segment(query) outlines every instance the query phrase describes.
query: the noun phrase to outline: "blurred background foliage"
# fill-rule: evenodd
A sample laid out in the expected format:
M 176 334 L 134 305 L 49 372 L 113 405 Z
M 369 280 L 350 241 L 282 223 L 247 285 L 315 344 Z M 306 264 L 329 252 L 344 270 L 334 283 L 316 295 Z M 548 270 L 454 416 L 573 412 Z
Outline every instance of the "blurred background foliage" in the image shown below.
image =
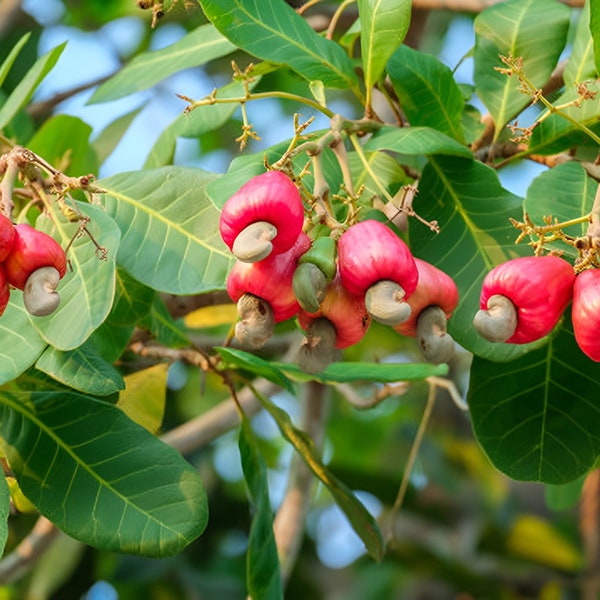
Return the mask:
M 474 440 L 468 418 L 440 389 L 402 506 L 394 521 L 388 552 L 380 565 L 365 556 L 362 545 L 326 491 L 316 484 L 306 531 L 285 595 L 291 600 L 502 599 L 541 598 L 545 600 L 598 597 L 587 594 L 598 574 L 598 480 L 594 472 L 586 482 L 586 493 L 581 495 L 582 482 L 559 487 L 513 482 L 493 469 Z M 61 60 L 20 120 L 18 141 L 25 145 L 47 118 L 58 113 L 77 115 L 92 126 L 92 138 L 122 116 L 132 122 L 116 150 L 98 166 L 102 175 L 141 167 L 160 130 L 184 109 L 175 92 L 199 98 L 230 79 L 230 58 L 211 62 L 206 69 L 190 69 L 130 98 L 93 107 L 85 104 L 96 85 L 141 51 L 163 47 L 206 21 L 196 3 L 180 1 L 151 27 L 152 12 L 141 10 L 133 0 L 0 0 L 0 62 L 26 31 L 32 34 L 0 92 L 7 96 L 40 53 L 64 40 L 69 42 Z M 210 520 L 206 532 L 180 555 L 163 561 L 111 554 L 85 547 L 59 533 L 28 574 L 12 584 L 0 586 L 0 598 L 111 600 L 240 599 L 245 597 L 245 552 L 251 515 L 234 435 L 227 434 L 187 456 L 200 471 L 209 495 Z M 328 416 L 324 440 L 324 459 L 336 475 L 357 493 L 374 515 L 384 524 L 390 515 L 426 405 L 428 390 L 426 382 L 384 391 L 388 397 L 371 408 L 359 408 L 383 390 L 340 386 L 322 397 Z M 436 54 L 454 68 L 470 48 L 473 12 L 418 8 L 417 1 L 407 43 Z M 180 362 L 169 368 L 165 430 L 203 414 L 226 397 L 228 392 L 214 378 Z M 175 162 L 223 172 L 236 152 L 240 119 L 233 118 L 220 130 L 180 143 Z M 268 416 L 259 412 L 252 421 L 269 468 L 271 501 L 275 509 L 281 501 L 293 454 Z M 250 107 L 250 117 L 263 140 L 251 144 L 254 153 L 281 139 L 282 130 L 291 130 L 291 115 L 299 108 L 275 101 Z M 376 360 L 394 349 L 396 361 L 417 357 L 411 339 L 400 344 L 398 336 L 373 326 L 366 339 L 347 353 L 350 360 Z M 220 315 L 203 310 L 190 314 L 181 324 L 200 346 L 210 346 L 227 334 L 227 325 L 219 326 Z M 8 554 L 30 530 L 35 521 L 24 502 L 11 518 Z M 450 366 L 452 380 L 464 392 L 470 357 L 459 353 Z M 260 85 L 275 87 L 268 77 L 282 78 L 275 86 L 304 93 L 304 83 L 294 76 L 280 73 L 266 77 Z M 279 392 L 273 399 L 299 421 L 303 400 Z M 330 16 L 336 2 L 324 2 L 308 15 L 316 22 Z M 349 117 L 354 107 L 343 106 Z M 512 184 L 518 187 L 518 171 Z M 121 367 L 127 371 L 127 355 Z

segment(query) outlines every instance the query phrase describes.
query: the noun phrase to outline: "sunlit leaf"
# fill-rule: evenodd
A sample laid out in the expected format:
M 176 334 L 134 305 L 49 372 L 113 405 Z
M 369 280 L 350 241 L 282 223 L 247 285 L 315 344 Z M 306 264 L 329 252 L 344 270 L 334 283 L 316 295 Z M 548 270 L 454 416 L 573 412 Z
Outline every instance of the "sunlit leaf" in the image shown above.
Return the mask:
M 451 70 L 434 56 L 426 54 L 402 45 L 393 55 L 388 64 L 388 71 L 391 81 L 398 96 L 404 113 L 412 126 L 427 126 L 443 133 L 460 142 L 464 142 L 464 136 L 461 125 L 461 118 L 464 106 L 464 99 L 461 91 L 455 81 Z
M 206 191 L 206 186 L 216 176 L 199 169 L 176 167 L 166 167 L 157 169 L 122 173 L 100 180 L 97 184 L 104 190 L 103 201 L 106 211 L 119 224 L 122 234 L 117 263 L 139 281 L 159 291 L 177 294 L 191 294 L 224 288 L 226 275 L 233 261 L 233 257 L 221 239 L 218 230 L 219 212 Z
M 9 54 L 4 60 L 0 66 L 0 88 L 5 80 L 11 68 L 18 56 L 21 50 L 28 40 L 31 34 L 32 33 L 28 32 L 20 38 L 20 39 L 12 48 Z
M 134 421 L 152 433 L 156 433 L 161 427 L 165 408 L 168 367 L 168 363 L 161 363 L 125 376 L 125 389 L 120 393 L 117 406 Z
M 27 104 L 41 82 L 48 73 L 55 65 L 65 47 L 66 41 L 61 44 L 40 57 L 22 78 L 16 87 L 0 108 L 0 130 L 6 126 L 21 108 Z
M 361 55 L 366 89 L 370 89 L 380 78 L 390 57 L 403 41 L 409 26 L 411 14 L 411 0 L 358 0 L 358 7 L 361 25 Z
M 99 87 L 90 99 L 89 104 L 111 101 L 151 87 L 160 81 L 173 74 L 184 69 L 199 66 L 211 60 L 227 55 L 234 50 L 234 46 L 227 40 L 211 25 L 207 24 L 199 27 L 192 31 L 176 42 L 162 49 L 139 54 L 128 64 L 115 75 Z
M 590 29 L 593 40 L 593 45 L 594 59 L 597 71 L 600 72 L 600 2 L 597 0 L 589 0 L 590 12 Z
M 597 70 L 596 65 L 594 47 L 595 46 L 590 27 L 590 6 L 597 4 L 596 0 L 591 0 L 591 2 L 586 2 L 583 7 L 578 21 L 574 39 L 572 42 L 572 50 L 563 74 L 564 81 L 567 88 L 574 85 L 596 77 Z M 600 22 L 594 26 L 597 32 Z
M 246 575 L 249 597 L 270 600 L 275 600 L 284 598 L 278 554 L 273 531 L 273 516 L 270 501 L 266 466 L 257 443 L 250 423 L 247 418 L 243 416 L 238 441 L 244 475 L 250 494 L 254 510 L 249 536 L 246 563 Z
M 76 393 L 8 392 L 0 392 L 0 432 L 9 463 L 23 491 L 42 514 L 71 536 L 87 544 L 110 551 L 132 553 L 150 556 L 165 556 L 177 553 L 202 533 L 207 521 L 206 495 L 196 470 L 183 459 L 179 453 L 133 422 L 119 408 Z
M 325 86 L 352 90 L 357 96 L 361 96 L 356 75 L 352 63 L 341 47 L 336 43 L 317 34 L 304 19 L 282 0 L 270 0 L 267 4 L 261 0 L 199 0 L 206 15 L 220 32 L 237 46 L 250 54 L 269 61 L 285 64 L 309 81 L 320 80 Z
M 567 311 L 562 329 L 547 345 L 512 362 L 494 363 L 475 356 L 472 364 L 468 399 L 475 435 L 490 459 L 498 469 L 514 479 L 563 484 L 575 480 L 590 469 L 600 454 L 600 407 L 597 400 L 600 395 L 600 365 L 587 358 L 578 347 L 570 326 L 570 315 Z
M 475 65 L 474 78 L 478 95 L 493 117 L 496 126 L 495 139 L 499 137 L 505 124 L 531 102 L 531 97 L 519 91 L 519 81 L 516 75 L 510 76 L 495 69 L 505 67 L 499 56 L 523 59 L 523 69 L 528 79 L 537 87 L 543 86 L 549 78 L 565 45 L 570 16 L 569 8 L 557 0 L 508 0 L 488 7 L 475 18 L 476 43 L 474 57 Z

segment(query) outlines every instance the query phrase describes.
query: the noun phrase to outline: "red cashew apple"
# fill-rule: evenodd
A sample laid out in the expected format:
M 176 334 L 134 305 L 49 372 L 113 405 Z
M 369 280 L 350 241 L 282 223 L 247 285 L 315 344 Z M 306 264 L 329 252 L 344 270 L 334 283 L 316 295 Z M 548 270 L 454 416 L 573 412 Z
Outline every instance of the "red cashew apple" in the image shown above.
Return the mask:
M 227 279 L 227 291 L 232 301 L 237 303 L 240 320 L 236 326 L 236 336 L 241 343 L 256 348 L 262 346 L 272 333 L 275 323 L 286 320 L 296 315 L 300 309 L 292 287 L 292 279 L 300 257 L 310 246 L 310 238 L 302 232 L 298 237 L 294 246 L 284 253 L 271 255 L 260 262 L 248 263 L 239 261 L 235 263 Z
M 576 341 L 583 352 L 592 360 L 600 363 L 600 269 L 587 269 L 578 274 L 575 280 L 572 308 L 572 323 Z
M 270 171 L 254 177 L 247 182 L 232 196 L 227 200 L 221 212 L 219 227 L 222 239 L 237 258 L 245 262 L 256 262 L 262 260 L 271 254 L 280 254 L 290 249 L 296 241 L 302 229 L 304 217 L 304 209 L 300 193 L 290 178 L 280 171 Z
M 480 299 L 480 310 L 475 316 L 474 325 L 478 332 L 489 341 L 522 344 L 532 342 L 549 334 L 556 325 L 572 298 L 575 276 L 572 265 L 564 259 L 554 255 L 524 257 L 513 259 L 499 265 L 489 272 L 484 279 Z
M 0 262 L 5 261 L 11 250 L 15 237 L 15 227 L 9 218 L 0 213 Z
M 10 289 L 5 273 L 4 266 L 0 263 L 0 316 L 3 314 L 9 301 L 10 297 Z
M 395 233 L 384 224 L 375 220 L 365 220 L 352 226 L 343 233 L 338 242 L 338 265 L 340 277 L 343 284 L 351 293 L 364 296 L 367 310 L 373 319 L 392 326 L 399 324 L 410 316 L 410 309 L 406 301 L 417 287 L 418 273 L 414 259 L 408 247 Z
M 417 337 L 421 351 L 428 360 L 438 363 L 445 362 L 450 359 L 454 351 L 454 342 L 446 329 L 446 322 L 458 304 L 459 296 L 458 289 L 452 278 L 438 268 L 423 260 L 415 258 L 415 262 L 419 273 L 418 282 L 415 292 L 408 298 L 407 302 L 411 308 L 411 316 L 405 321 L 393 328 L 402 335 L 413 337 Z
M 66 274 L 66 255 L 59 243 L 47 234 L 24 223 L 15 225 L 15 239 L 10 253 L 4 263 L 7 279 L 10 285 L 23 290 L 28 278 L 35 271 L 43 267 L 53 267 L 58 271 L 60 279 Z

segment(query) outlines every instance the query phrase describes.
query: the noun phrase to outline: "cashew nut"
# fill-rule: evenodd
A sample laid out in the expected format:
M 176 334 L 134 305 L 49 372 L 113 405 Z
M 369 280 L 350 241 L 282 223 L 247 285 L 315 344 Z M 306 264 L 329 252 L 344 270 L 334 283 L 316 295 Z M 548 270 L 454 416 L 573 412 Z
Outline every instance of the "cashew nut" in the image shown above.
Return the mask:
M 438 364 L 447 362 L 452 358 L 455 348 L 454 340 L 447 332 L 447 320 L 445 312 L 438 306 L 429 306 L 420 312 L 417 322 L 417 336 L 419 347 L 424 357 L 429 361 Z
M 257 262 L 269 256 L 272 250 L 272 245 L 271 241 L 277 236 L 277 228 L 270 223 L 263 221 L 258 221 L 249 225 L 238 234 L 233 244 L 232 249 L 233 254 L 241 261 L 251 263 Z
M 336 333 L 335 328 L 331 322 L 325 317 L 319 317 L 311 322 L 306 331 L 306 336 L 299 350 L 297 360 L 298 364 L 305 372 L 315 374 L 320 372 L 327 367 L 327 365 L 337 359 L 339 353 L 336 347 Z
M 481 310 L 476 313 L 473 322 L 475 328 L 480 335 L 491 342 L 504 342 L 514 334 L 517 326 L 517 309 L 511 300 L 504 296 L 498 294 L 490 297 L 487 304 L 487 310 Z
M 240 319 L 235 327 L 235 337 L 242 345 L 251 349 L 256 349 L 261 348 L 272 335 L 275 327 L 275 322 L 272 309 L 268 302 L 252 294 L 246 293 L 240 297 L 237 303 L 237 308 Z
M 405 293 L 404 289 L 398 284 L 390 280 L 382 280 L 369 287 L 365 296 L 365 304 L 367 311 L 371 316 L 375 320 L 386 325 L 393 326 L 398 325 L 408 319 L 411 314 L 411 308 L 409 304 L 404 301 Z
M 26 281 L 23 291 L 23 299 L 25 307 L 29 313 L 35 316 L 46 316 L 54 312 L 60 304 L 60 295 L 55 291 L 60 279 L 59 271 L 53 267 L 42 267 L 32 272 Z

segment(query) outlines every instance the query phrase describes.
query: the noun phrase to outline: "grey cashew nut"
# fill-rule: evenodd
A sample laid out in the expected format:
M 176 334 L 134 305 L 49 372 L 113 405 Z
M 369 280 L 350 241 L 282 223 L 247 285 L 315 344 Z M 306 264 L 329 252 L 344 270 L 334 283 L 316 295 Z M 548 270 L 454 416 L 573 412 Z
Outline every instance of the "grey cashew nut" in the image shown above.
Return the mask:
M 313 374 L 319 373 L 323 370 L 332 362 L 338 358 L 339 352 L 336 348 L 336 342 L 337 338 L 335 328 L 329 319 L 322 316 L 311 321 L 306 331 L 306 336 L 299 350 L 297 360 L 298 364 L 305 372 Z
M 270 223 L 263 221 L 258 221 L 249 225 L 238 234 L 232 246 L 232 252 L 240 261 L 251 263 L 257 262 L 269 256 L 272 250 L 272 240 L 277 236 L 277 228 Z
M 367 311 L 373 319 L 385 325 L 394 326 L 398 325 L 407 320 L 411 314 L 411 308 L 409 304 L 404 301 L 405 296 L 405 292 L 399 284 L 390 280 L 382 280 L 369 287 L 365 296 L 365 304 Z
M 487 310 L 481 310 L 476 313 L 473 323 L 475 328 L 480 335 L 491 342 L 504 342 L 512 336 L 516 330 L 518 319 L 516 307 L 511 300 L 504 296 L 498 294 L 490 297 L 487 304 Z
M 260 349 L 272 335 L 274 331 L 275 321 L 272 308 L 268 302 L 252 294 L 246 293 L 240 297 L 237 303 L 237 308 L 240 319 L 235 326 L 235 336 L 241 345 L 251 349 Z
M 60 303 L 60 296 L 56 291 L 60 278 L 58 270 L 53 267 L 42 267 L 32 272 L 27 280 L 23 290 L 23 299 L 26 310 L 31 314 L 35 316 L 47 316 L 54 312 L 58 307 Z
M 452 358 L 455 348 L 455 344 L 453 339 L 447 332 L 447 320 L 445 312 L 438 306 L 429 306 L 420 312 L 417 322 L 417 338 L 420 350 L 425 358 L 429 361 L 438 364 L 447 362 Z

